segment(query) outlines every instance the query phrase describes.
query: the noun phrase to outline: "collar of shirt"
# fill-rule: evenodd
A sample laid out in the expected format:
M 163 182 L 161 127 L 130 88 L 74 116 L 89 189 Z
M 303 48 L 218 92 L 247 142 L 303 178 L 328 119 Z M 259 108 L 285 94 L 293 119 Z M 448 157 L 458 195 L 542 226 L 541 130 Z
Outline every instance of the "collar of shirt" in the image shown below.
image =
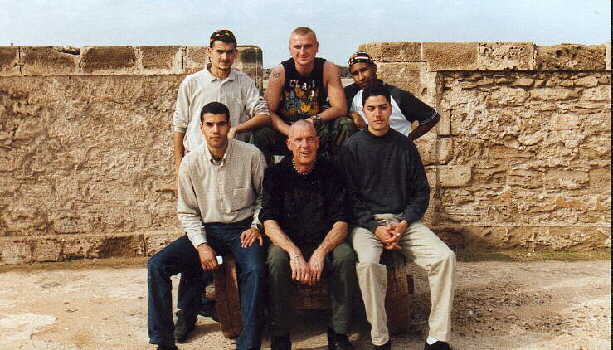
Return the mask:
M 208 78 L 211 82 L 218 80 L 220 81 L 229 80 L 227 81 L 232 81 L 236 79 L 236 73 L 234 69 L 231 69 L 230 73 L 225 79 L 221 79 L 212 74 L 209 69 L 210 69 L 211 65 L 209 64 L 208 64 L 205 70 Z
M 216 165 L 222 167 L 226 164 L 226 160 L 229 156 L 232 150 L 232 147 L 234 140 L 228 140 L 228 142 L 226 150 L 221 160 L 220 161 L 216 161 L 211 153 L 208 148 L 208 146 L 206 143 L 202 146 L 205 148 L 205 155 L 211 164 Z

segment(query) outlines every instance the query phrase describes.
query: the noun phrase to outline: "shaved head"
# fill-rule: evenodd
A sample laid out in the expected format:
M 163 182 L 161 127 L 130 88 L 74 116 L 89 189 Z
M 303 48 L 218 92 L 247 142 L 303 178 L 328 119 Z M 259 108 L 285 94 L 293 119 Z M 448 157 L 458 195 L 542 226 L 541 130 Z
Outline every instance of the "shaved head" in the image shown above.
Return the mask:
M 298 35 L 303 36 L 311 34 L 313 35 L 314 41 L 317 41 L 317 38 L 315 33 L 311 28 L 307 27 L 297 27 L 291 32 L 290 37 L 290 41 L 293 35 Z
M 315 128 L 312 123 L 305 120 L 298 120 L 291 125 L 289 131 L 287 142 L 287 145 L 292 154 L 292 159 L 295 167 L 297 166 L 311 169 L 315 163 L 319 146 L 319 138 Z
M 313 135 L 317 135 L 315 128 L 312 123 L 308 122 L 304 119 L 300 119 L 292 124 L 289 129 L 288 139 L 289 137 L 290 139 L 300 131 L 307 131 Z

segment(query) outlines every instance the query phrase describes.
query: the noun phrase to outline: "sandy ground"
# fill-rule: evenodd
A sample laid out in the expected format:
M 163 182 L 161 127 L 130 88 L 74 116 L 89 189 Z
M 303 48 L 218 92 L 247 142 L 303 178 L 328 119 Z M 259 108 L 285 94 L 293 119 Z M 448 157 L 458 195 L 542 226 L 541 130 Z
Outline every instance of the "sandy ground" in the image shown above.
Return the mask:
M 454 324 L 452 345 L 458 349 L 611 349 L 611 261 L 572 262 L 551 261 L 537 262 L 460 262 L 458 266 L 458 283 L 453 318 Z M 146 271 L 144 266 L 112 268 L 71 269 L 69 264 L 63 269 L 23 270 L 10 270 L 0 273 L 0 349 L 43 349 L 48 350 L 97 349 L 156 349 L 147 343 Z M 412 309 L 411 323 L 406 334 L 394 337 L 393 349 L 422 349 L 427 326 L 428 294 L 427 283 L 422 272 L 416 271 L 416 293 L 411 300 Z M 326 312 L 311 312 L 300 316 L 292 336 L 295 349 L 327 349 L 325 335 Z M 198 326 L 188 344 L 180 344 L 180 349 L 234 349 L 234 343 L 222 336 L 218 324 L 207 318 L 198 317 Z M 369 349 L 368 325 L 358 320 L 351 338 L 357 349 Z M 269 340 L 264 338 L 264 349 L 269 347 Z

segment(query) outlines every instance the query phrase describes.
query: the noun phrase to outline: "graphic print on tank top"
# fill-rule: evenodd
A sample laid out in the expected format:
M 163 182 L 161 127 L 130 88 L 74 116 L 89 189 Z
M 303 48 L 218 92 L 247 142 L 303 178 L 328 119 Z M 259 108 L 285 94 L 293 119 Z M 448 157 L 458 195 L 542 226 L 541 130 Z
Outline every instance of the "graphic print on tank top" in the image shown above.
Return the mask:
M 296 71 L 293 59 L 281 62 L 285 70 L 285 83 L 283 89 L 282 118 L 287 122 L 291 123 L 300 119 L 304 119 L 319 113 L 324 109 L 324 105 L 327 98 L 327 94 L 323 86 L 323 67 L 326 59 L 316 58 L 313 71 L 307 76 L 302 76 Z

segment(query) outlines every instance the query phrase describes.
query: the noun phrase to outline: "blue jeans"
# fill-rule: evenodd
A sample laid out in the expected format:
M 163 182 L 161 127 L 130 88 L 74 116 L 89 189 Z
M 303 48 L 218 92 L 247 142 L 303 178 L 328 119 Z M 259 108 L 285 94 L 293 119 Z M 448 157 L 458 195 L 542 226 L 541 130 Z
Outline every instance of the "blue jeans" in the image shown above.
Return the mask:
M 148 329 L 151 344 L 174 344 L 172 312 L 172 285 L 170 277 L 181 272 L 181 280 L 179 285 L 178 306 L 189 315 L 199 312 L 204 287 L 202 275 L 203 272 L 197 252 L 187 237 L 183 236 L 170 244 L 151 258 L 148 264 Z M 205 225 L 208 243 L 219 256 L 230 253 L 235 257 L 237 263 L 241 308 L 242 329 L 237 341 L 237 350 L 260 349 L 262 323 L 262 293 L 265 276 L 265 249 L 256 242 L 247 248 L 240 248 L 240 234 L 250 227 L 250 220 L 237 223 L 223 224 L 218 223 Z

